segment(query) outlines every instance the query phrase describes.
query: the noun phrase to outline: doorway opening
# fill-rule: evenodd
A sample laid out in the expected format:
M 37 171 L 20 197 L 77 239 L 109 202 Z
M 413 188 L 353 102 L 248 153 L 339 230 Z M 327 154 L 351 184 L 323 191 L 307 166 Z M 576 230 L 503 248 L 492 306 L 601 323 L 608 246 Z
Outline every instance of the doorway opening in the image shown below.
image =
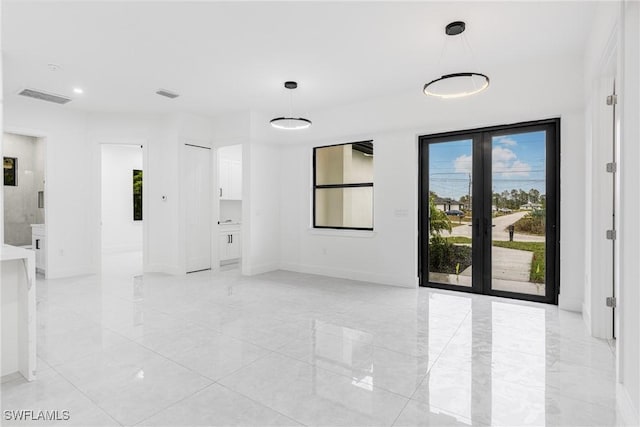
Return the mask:
M 420 137 L 420 285 L 557 304 L 559 281 L 559 180 L 559 119 L 541 121 L 425 136 Z
M 219 244 L 220 266 L 221 270 L 234 270 L 239 268 L 241 259 L 242 204 L 242 144 L 225 146 L 218 149 L 219 216 L 220 232 L 218 240 Z
M 34 250 L 36 254 L 36 269 L 37 273 L 46 275 L 46 239 L 45 216 L 45 138 L 5 132 L 3 136 L 3 183 L 4 205 L 4 244 L 21 247 Z
M 144 174 L 143 167 L 144 161 L 143 146 L 139 144 L 101 144 L 101 251 L 102 273 L 108 275 L 125 275 L 129 277 L 135 277 L 143 274 L 143 223 L 146 214 L 143 201 L 144 193 Z

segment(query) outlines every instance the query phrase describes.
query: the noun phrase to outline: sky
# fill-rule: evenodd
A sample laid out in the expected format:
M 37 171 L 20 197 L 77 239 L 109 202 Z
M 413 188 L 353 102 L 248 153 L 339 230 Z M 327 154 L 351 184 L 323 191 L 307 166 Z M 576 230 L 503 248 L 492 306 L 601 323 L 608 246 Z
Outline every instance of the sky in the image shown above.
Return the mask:
M 533 188 L 545 195 L 545 131 L 540 131 L 492 137 L 492 184 L 493 192 L 499 193 L 514 189 L 528 191 Z M 472 170 L 472 139 L 430 144 L 429 149 L 429 169 L 430 191 L 434 191 L 438 196 L 456 199 L 468 194 L 469 190 L 470 174 Z

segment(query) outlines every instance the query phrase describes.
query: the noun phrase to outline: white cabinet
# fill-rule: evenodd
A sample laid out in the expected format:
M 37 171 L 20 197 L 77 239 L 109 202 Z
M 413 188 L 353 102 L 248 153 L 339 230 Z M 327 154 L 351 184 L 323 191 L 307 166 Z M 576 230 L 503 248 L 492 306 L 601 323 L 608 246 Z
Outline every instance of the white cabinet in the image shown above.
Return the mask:
M 220 184 L 219 195 L 222 200 L 242 200 L 242 167 L 240 161 L 221 158 L 219 172 L 219 180 Z
M 225 261 L 230 260 L 237 259 L 241 257 L 241 233 L 239 229 L 230 230 L 226 231 L 223 228 L 220 234 L 219 243 L 220 261 Z
M 32 248 L 35 252 L 35 261 L 36 271 L 40 273 L 44 273 L 46 266 L 46 243 L 45 228 L 44 224 L 32 224 Z
M 230 191 L 230 199 L 238 200 L 242 200 L 242 167 L 241 162 L 236 160 L 231 160 L 230 173 L 229 185 Z
M 242 173 L 241 146 L 232 146 L 230 147 L 222 147 L 219 151 L 219 197 L 223 200 L 242 200 Z
M 231 160 L 223 158 L 220 158 L 219 165 L 219 197 L 224 200 L 228 199 L 230 194 L 230 180 Z

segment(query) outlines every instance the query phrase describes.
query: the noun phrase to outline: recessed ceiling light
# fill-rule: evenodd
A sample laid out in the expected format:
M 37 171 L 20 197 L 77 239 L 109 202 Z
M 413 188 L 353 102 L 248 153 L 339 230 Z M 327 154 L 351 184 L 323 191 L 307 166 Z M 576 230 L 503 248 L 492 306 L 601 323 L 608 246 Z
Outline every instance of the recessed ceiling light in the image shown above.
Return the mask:
M 82 88 L 75 88 L 74 87 L 73 92 L 77 94 L 82 94 L 84 92 Z

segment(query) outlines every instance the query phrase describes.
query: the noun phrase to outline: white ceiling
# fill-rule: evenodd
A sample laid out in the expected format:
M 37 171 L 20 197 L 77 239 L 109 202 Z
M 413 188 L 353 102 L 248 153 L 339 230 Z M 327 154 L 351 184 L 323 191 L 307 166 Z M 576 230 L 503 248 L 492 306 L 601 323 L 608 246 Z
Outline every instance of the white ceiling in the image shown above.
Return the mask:
M 490 74 L 517 62 L 553 62 L 553 58 L 582 55 L 595 9 L 594 2 L 288 2 L 76 2 L 4 0 L 2 18 L 5 99 L 9 99 L 25 86 L 70 96 L 75 100 L 63 108 L 101 111 L 157 112 L 186 111 L 210 115 L 249 109 L 276 116 L 286 112 L 288 99 L 282 84 L 284 80 L 295 79 L 301 84 L 294 97 L 295 112 L 301 113 L 419 90 L 424 83 L 448 71 L 478 71 Z M 467 21 L 466 35 L 475 57 L 459 54 L 462 44 L 444 35 L 444 25 L 453 20 Z M 181 93 L 177 100 L 164 99 L 153 93 L 160 87 Z M 48 71 L 47 63 L 60 64 L 60 71 Z M 84 88 L 84 95 L 73 95 L 73 87 Z

